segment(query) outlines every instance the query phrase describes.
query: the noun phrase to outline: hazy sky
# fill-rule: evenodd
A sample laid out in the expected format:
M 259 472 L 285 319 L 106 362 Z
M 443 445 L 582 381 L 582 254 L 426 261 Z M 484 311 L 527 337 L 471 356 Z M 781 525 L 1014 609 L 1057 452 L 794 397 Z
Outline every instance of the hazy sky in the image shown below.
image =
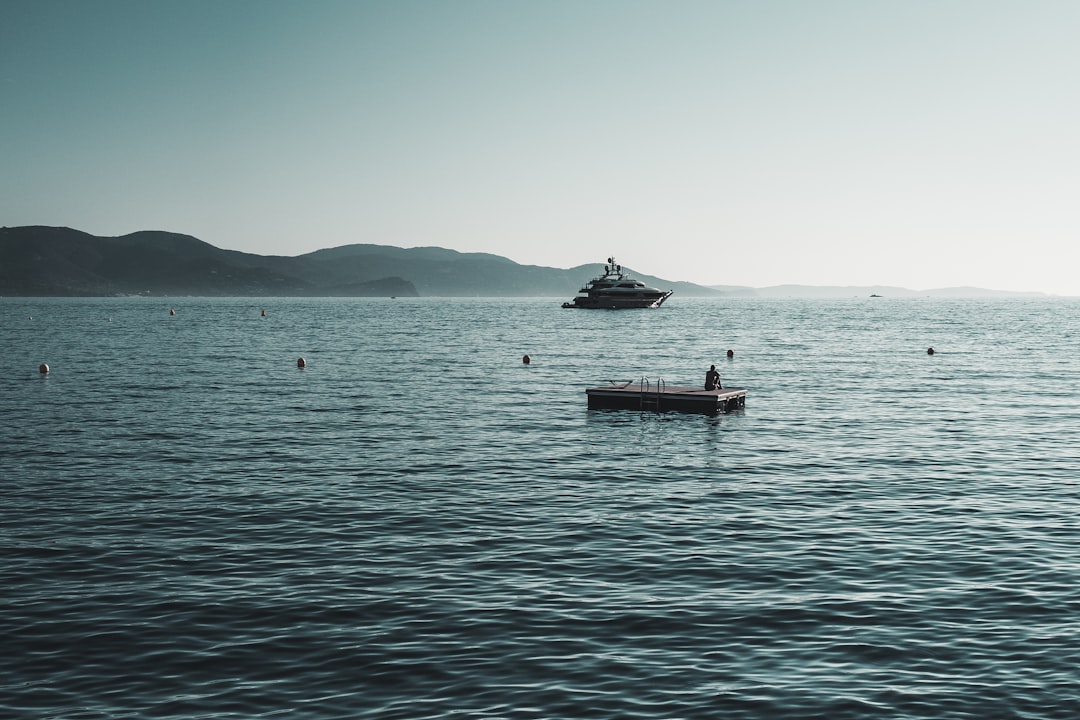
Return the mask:
M 356 242 L 490 252 L 527 264 L 562 267 L 601 262 L 610 254 L 641 273 L 705 284 L 899 285 L 917 290 L 962 285 L 1080 295 L 1080 6 L 1076 0 L 711 0 L 372 1 L 346 0 L 0 0 L 0 225 L 64 225 L 105 236 L 153 228 L 190 234 L 222 248 L 285 256 Z

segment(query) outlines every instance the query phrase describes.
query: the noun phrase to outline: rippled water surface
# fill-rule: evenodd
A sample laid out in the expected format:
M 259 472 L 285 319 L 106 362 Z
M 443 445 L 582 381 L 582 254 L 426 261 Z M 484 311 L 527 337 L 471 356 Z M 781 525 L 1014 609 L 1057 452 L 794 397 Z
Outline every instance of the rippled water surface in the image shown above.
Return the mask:
M 558 300 L 0 299 L 0 584 L 0 716 L 22 718 L 1080 718 L 1080 302 L 1067 300 L 698 300 L 676 297 L 658 311 L 562 311 Z M 726 384 L 749 389 L 746 410 L 719 416 L 586 410 L 584 387 L 642 378 L 696 386 L 715 362 Z

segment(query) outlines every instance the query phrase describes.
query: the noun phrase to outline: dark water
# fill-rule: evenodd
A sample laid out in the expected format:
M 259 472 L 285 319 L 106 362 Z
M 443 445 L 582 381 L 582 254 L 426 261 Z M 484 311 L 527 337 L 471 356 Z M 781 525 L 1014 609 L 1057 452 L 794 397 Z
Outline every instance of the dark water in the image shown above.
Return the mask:
M 562 311 L 559 300 L 0 300 L 0 584 L 0 716 L 19 718 L 1080 718 L 1080 392 L 1080 302 L 854 299 L 843 301 L 703 301 L 676 297 L 658 311 Z M 749 388 L 746 410 L 720 417 L 585 410 L 584 387 L 645 376 L 696 385 L 715 361 L 727 385 Z

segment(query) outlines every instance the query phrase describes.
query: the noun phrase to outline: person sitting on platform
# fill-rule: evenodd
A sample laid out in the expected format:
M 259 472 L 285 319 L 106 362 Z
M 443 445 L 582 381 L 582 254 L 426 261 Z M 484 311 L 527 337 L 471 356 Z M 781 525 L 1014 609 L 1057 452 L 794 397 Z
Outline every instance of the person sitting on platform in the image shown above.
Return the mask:
M 719 372 L 716 370 L 715 365 L 711 365 L 709 370 L 706 374 L 705 383 L 705 389 L 707 390 L 722 389 Z

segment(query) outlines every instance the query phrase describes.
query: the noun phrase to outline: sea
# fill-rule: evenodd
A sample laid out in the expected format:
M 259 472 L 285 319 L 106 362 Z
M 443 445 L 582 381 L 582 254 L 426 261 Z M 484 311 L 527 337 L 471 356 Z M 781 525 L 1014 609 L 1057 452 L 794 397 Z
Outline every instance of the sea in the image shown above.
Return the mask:
M 635 311 L 567 310 L 559 299 L 0 298 L 0 717 L 83 719 L 589 718 L 1076 719 L 1080 712 L 1080 300 L 1051 298 L 702 299 L 674 296 L 660 309 Z M 700 385 L 714 363 L 726 387 L 747 389 L 746 408 L 720 415 L 587 409 L 585 388 L 620 382 Z

